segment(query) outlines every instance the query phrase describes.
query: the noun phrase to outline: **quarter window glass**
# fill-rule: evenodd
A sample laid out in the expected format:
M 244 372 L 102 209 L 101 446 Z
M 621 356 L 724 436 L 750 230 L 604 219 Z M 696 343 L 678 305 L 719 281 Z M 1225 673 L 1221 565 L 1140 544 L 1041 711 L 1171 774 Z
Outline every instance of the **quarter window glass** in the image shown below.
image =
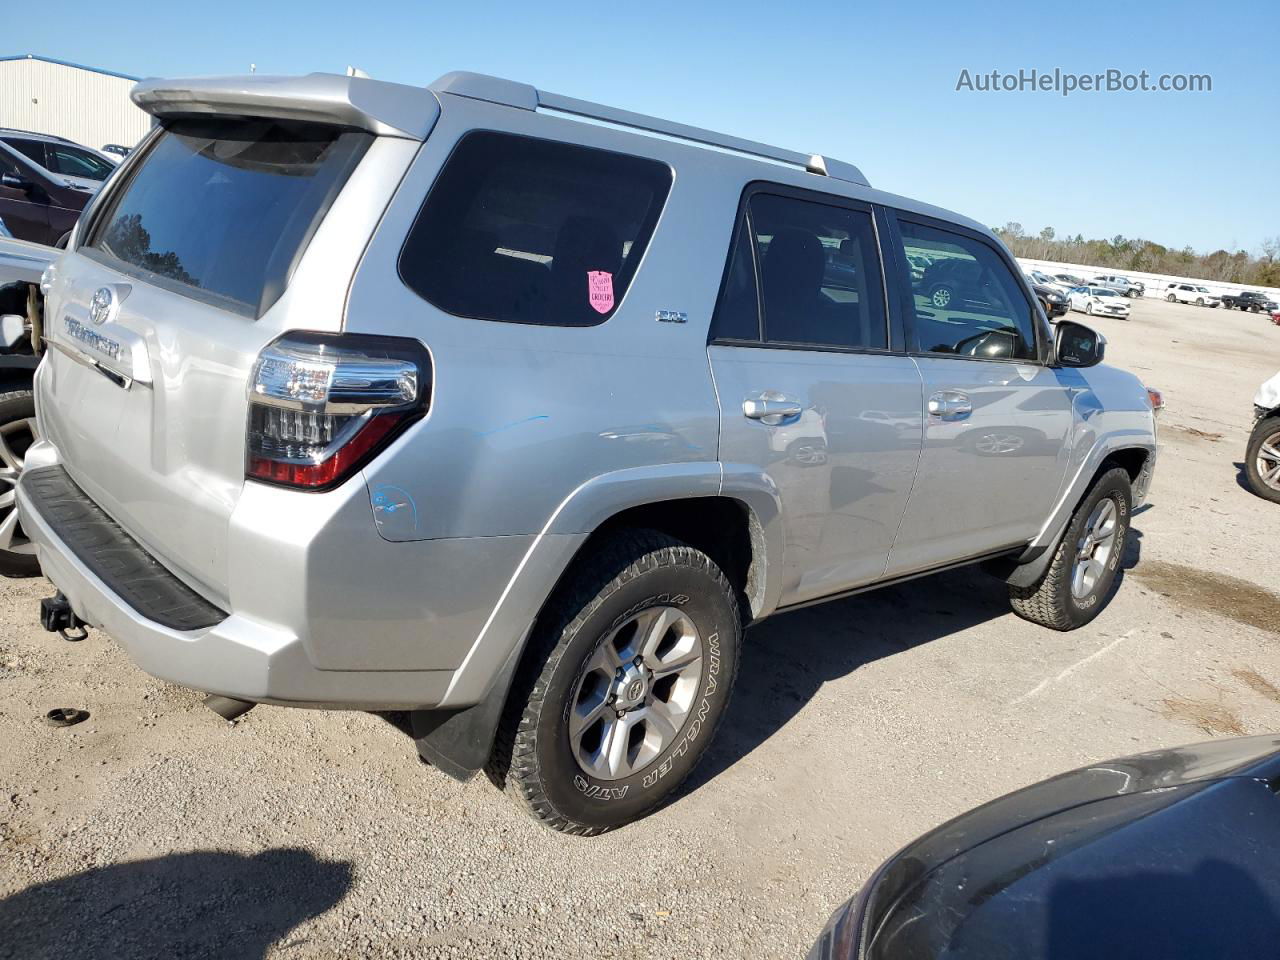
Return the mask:
M 735 231 L 736 238 L 720 298 L 713 319 L 711 339 L 747 341 L 758 341 L 760 333 L 756 273 L 753 261 L 752 239 L 749 227 L 744 218 Z
M 459 142 L 437 179 L 407 239 L 399 260 L 400 276 L 410 288 L 436 306 L 452 314 L 490 320 L 549 325 L 586 326 L 607 321 L 622 301 L 654 230 L 672 183 L 671 169 L 658 161 L 568 144 L 484 131 L 469 134 Z
M 821 203 L 759 193 L 750 200 L 751 221 L 759 262 L 764 337 L 768 342 L 854 348 L 887 348 L 887 330 L 879 261 L 871 215 L 867 212 Z
M 1034 313 L 1014 275 L 992 247 L 975 238 L 906 221 L 900 221 L 906 258 L 925 258 L 930 262 L 918 277 L 911 275 L 917 347 L 925 352 L 995 359 L 1036 359 Z

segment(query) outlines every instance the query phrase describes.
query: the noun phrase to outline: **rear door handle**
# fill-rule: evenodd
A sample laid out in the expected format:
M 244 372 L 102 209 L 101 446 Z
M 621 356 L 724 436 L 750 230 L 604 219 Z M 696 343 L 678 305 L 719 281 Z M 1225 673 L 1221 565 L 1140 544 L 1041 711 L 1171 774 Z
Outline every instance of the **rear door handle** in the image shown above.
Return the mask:
M 802 403 L 783 398 L 782 395 L 771 392 L 765 395 L 753 396 L 744 399 L 742 407 L 744 416 L 761 422 L 767 425 L 778 425 L 801 416 L 803 409 Z
M 966 419 L 971 415 L 973 409 L 971 400 L 967 395 L 959 391 L 939 391 L 928 398 L 928 412 L 930 416 L 946 421 L 954 421 Z

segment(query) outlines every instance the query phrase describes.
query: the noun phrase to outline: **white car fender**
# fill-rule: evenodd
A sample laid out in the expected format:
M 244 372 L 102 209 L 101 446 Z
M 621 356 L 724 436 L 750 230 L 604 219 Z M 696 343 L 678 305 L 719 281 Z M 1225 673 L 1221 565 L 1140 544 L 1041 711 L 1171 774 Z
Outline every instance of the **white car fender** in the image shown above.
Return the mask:
M 1280 408 L 1280 373 L 1277 374 L 1262 384 L 1254 399 L 1254 405 L 1269 410 Z

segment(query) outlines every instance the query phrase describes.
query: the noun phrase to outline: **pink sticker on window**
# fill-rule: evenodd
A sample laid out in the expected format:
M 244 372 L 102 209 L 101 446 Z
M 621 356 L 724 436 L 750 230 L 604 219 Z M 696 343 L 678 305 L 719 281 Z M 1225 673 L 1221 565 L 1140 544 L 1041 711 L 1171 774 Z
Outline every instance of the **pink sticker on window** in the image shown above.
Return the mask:
M 588 271 L 589 302 L 591 307 L 599 313 L 604 314 L 608 313 L 615 305 L 612 274 L 604 271 Z

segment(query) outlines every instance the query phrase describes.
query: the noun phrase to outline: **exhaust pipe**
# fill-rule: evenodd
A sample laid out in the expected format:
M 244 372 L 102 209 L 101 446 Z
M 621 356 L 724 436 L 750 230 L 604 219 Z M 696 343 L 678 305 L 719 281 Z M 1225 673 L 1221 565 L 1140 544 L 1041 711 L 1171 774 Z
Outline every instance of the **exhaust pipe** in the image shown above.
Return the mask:
M 207 707 L 227 721 L 233 721 L 254 708 L 257 704 L 252 702 L 211 694 L 205 698 L 204 703 Z

